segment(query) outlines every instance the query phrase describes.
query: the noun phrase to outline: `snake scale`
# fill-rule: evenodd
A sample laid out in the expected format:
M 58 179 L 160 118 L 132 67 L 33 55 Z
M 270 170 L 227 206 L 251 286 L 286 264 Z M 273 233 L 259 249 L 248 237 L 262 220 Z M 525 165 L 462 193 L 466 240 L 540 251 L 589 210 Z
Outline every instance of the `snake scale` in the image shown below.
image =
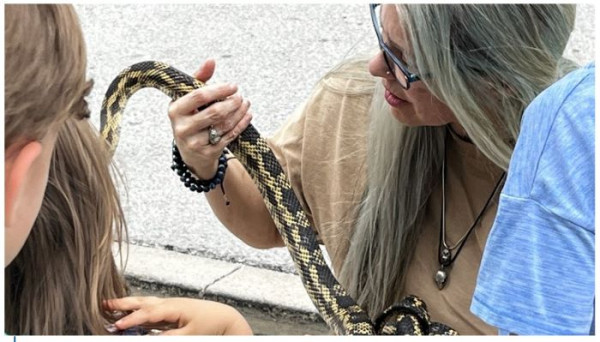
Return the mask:
M 387 309 L 373 322 L 366 313 L 337 281 L 324 259 L 315 234 L 294 192 L 286 175 L 265 141 L 253 126 L 249 125 L 228 148 L 246 168 L 260 190 L 266 205 L 290 253 L 305 288 L 314 304 L 325 321 L 337 335 L 349 335 L 398 334 L 409 335 L 456 335 L 456 331 L 443 324 L 430 321 L 425 303 L 415 296 L 408 296 L 399 303 Z M 120 124 L 127 101 L 137 90 L 147 87 L 153 87 L 161 91 L 174 100 L 197 88 L 204 87 L 203 83 L 184 73 L 164 63 L 149 61 L 135 64 L 122 71 L 111 83 L 105 95 L 101 113 L 101 134 L 106 141 L 111 155 L 115 150 L 119 141 Z

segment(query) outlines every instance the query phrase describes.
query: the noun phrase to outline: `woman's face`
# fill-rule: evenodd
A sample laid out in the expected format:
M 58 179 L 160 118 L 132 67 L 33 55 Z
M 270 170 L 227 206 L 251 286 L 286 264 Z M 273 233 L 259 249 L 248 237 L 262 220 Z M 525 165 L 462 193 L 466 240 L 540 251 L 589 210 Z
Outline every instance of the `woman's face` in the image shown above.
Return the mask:
M 399 83 L 393 73 L 387 66 L 382 51 L 369 61 L 369 71 L 373 75 L 381 78 L 385 91 L 384 97 L 391 108 L 391 112 L 396 119 L 409 126 L 439 126 L 451 123 L 457 123 L 452 126 L 458 126 L 457 121 L 454 115 L 448 107 L 432 95 L 422 81 L 411 82 L 408 90 L 404 89 Z M 381 22 L 384 42 L 401 61 L 408 62 L 410 71 L 418 73 L 407 56 L 412 55 L 405 30 L 400 23 L 398 14 L 395 5 L 381 5 Z M 459 127 L 455 129 L 462 131 Z

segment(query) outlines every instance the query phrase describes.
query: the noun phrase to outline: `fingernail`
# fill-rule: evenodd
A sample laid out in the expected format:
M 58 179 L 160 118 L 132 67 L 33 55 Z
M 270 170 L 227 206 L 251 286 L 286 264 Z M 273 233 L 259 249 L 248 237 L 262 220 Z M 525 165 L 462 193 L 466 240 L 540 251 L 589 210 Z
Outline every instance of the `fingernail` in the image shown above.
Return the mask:
M 113 333 L 117 332 L 119 329 L 114 325 L 116 324 L 107 324 L 105 327 L 108 332 L 112 334 Z

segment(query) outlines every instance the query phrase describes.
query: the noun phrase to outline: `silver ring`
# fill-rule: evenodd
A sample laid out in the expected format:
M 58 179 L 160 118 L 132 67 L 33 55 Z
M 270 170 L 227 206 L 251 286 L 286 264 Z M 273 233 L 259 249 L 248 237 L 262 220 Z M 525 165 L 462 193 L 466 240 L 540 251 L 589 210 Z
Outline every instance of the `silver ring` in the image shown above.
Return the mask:
M 208 140 L 211 145 L 215 145 L 219 143 L 222 137 L 218 134 L 217 130 L 211 125 L 208 131 Z

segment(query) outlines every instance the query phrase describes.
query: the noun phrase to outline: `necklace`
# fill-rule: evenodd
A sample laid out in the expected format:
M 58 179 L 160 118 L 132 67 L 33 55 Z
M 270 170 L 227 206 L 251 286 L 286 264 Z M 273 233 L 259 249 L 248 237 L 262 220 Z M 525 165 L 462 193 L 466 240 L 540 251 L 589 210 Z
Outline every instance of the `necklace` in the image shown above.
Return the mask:
M 444 155 L 442 169 L 441 184 L 442 182 L 442 203 L 440 233 L 438 248 L 438 262 L 440 266 L 439 270 L 435 274 L 434 278 L 439 290 L 442 290 L 445 286 L 447 282 L 452 263 L 455 261 L 472 231 L 475 229 L 484 213 L 487 209 L 492 199 L 498 190 L 505 175 L 504 171 L 487 200 L 484 206 L 471 226 L 461 238 L 453 245 L 450 247 L 446 241 L 446 229 L 445 214 L 446 210 L 445 195 L 445 176 L 446 166 L 445 153 Z M 452 253 L 455 249 L 457 252 Z

